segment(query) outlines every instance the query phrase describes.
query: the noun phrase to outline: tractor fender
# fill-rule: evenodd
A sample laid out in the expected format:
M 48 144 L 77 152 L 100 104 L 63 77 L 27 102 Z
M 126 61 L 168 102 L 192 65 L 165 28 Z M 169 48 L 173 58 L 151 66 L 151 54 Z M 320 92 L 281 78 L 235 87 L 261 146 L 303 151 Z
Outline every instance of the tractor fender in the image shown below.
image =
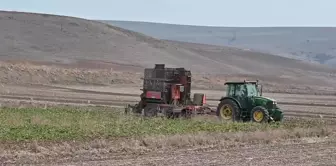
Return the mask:
M 239 101 L 234 98 L 230 97 L 223 97 L 218 101 L 222 102 L 221 101 L 229 99 L 229 100 L 233 100 L 238 106 L 240 108 L 242 108 L 240 103 L 238 102 Z

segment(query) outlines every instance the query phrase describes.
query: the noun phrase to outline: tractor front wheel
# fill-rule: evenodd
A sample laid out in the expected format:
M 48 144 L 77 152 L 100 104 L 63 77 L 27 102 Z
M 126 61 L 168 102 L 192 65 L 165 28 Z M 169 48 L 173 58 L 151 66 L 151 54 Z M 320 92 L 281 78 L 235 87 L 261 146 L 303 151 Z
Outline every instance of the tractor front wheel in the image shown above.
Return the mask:
M 269 113 L 264 107 L 260 106 L 258 106 L 254 107 L 251 111 L 251 120 L 252 122 L 265 123 L 269 121 Z
M 240 110 L 238 105 L 235 101 L 228 99 L 224 100 L 222 100 L 219 104 L 217 108 L 217 113 L 216 111 L 217 117 L 221 120 L 225 120 L 240 121 Z

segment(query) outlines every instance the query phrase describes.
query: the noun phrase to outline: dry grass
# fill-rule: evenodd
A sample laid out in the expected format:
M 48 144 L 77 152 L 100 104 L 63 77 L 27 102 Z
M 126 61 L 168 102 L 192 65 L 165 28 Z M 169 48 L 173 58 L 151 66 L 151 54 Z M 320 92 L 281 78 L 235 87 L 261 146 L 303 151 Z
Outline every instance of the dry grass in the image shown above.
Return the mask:
M 0 141 L 34 141 L 32 140 L 45 141 L 88 140 L 93 139 L 112 139 L 124 137 L 141 137 L 162 135 L 164 136 L 173 135 L 205 133 L 220 133 L 243 132 L 260 132 L 272 130 L 291 130 L 297 128 L 307 129 L 324 127 L 324 123 L 317 121 L 291 122 L 267 124 L 249 123 L 224 123 L 209 119 L 195 119 L 191 120 L 175 119 L 176 120 L 157 118 L 145 119 L 135 116 L 126 116 L 119 110 L 115 108 L 73 107 L 50 107 L 48 108 L 2 108 L 0 111 L 0 118 L 1 122 L 0 126 L 2 130 L 0 133 Z
M 335 136 L 334 124 L 332 127 L 328 122 L 317 120 L 303 120 L 287 121 L 281 124 L 261 124 L 221 123 L 205 118 L 190 120 L 170 120 L 157 118 L 151 119 L 143 119 L 139 117 L 125 116 L 108 108 L 78 107 L 59 107 L 46 109 L 30 108 L 15 109 L 7 108 L 2 108 L 0 112 L 1 116 L 0 149 L 1 162 L 16 162 L 25 163 L 41 161 L 70 160 L 87 156 L 93 157 L 128 154 L 139 154 L 158 151 L 173 151 L 179 149 L 188 149 L 199 150 L 211 148 L 212 149 L 218 149 L 237 146 L 248 146 L 252 144 L 272 144 L 302 142 L 311 142 L 324 140 Z
M 313 128 L 309 129 L 295 128 L 296 129 L 289 130 L 279 129 L 271 131 L 242 132 L 230 133 L 208 133 L 186 134 L 180 134 L 169 136 L 151 136 L 128 138 L 112 139 L 96 139 L 82 142 L 74 141 L 50 142 L 39 142 L 35 141 L 26 143 L 12 144 L 3 143 L 0 147 L 2 159 L 5 162 L 25 162 L 25 163 L 42 161 L 47 162 L 61 159 L 65 160 L 70 159 L 82 158 L 85 156 L 91 156 L 88 158 L 101 158 L 113 155 L 140 154 L 163 151 L 168 152 L 172 152 L 175 150 L 187 149 L 192 150 L 204 150 L 208 149 L 217 150 L 224 148 L 247 146 L 259 144 L 267 145 L 267 144 L 298 143 L 316 143 L 320 141 L 328 140 L 328 136 L 331 137 L 336 136 L 327 128 Z

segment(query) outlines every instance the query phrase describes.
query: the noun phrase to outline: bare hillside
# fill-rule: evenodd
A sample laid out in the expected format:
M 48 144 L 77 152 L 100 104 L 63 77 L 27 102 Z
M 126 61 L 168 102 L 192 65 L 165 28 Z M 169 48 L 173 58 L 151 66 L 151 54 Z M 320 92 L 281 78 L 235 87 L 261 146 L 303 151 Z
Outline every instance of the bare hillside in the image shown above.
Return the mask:
M 142 72 L 143 67 L 153 67 L 154 63 L 163 63 L 171 67 L 185 67 L 192 70 L 197 80 L 196 84 L 203 84 L 207 87 L 211 84 L 222 84 L 225 79 L 259 78 L 272 84 L 289 84 L 302 83 L 306 85 L 316 85 L 331 86 L 335 84 L 335 70 L 322 65 L 309 64 L 299 61 L 272 55 L 228 47 L 207 45 L 161 40 L 135 32 L 99 22 L 77 18 L 52 15 L 2 11 L 0 15 L 0 60 L 15 62 L 32 62 L 38 65 L 48 65 L 39 69 L 32 67 L 32 72 L 28 72 L 29 67 L 13 67 L 3 66 L 0 80 L 4 83 L 16 82 L 25 83 L 30 82 L 59 83 L 63 81 L 68 83 L 79 82 L 87 84 L 93 83 L 104 84 L 109 84 L 109 80 L 113 79 L 118 74 L 117 81 L 110 82 L 120 82 L 122 73 L 116 72 L 122 70 L 138 71 L 135 77 L 128 76 L 123 79 L 133 79 L 132 83 L 138 83 L 139 79 L 138 74 Z M 63 70 L 62 74 L 55 69 L 48 69 L 49 65 L 56 65 L 64 67 L 85 67 L 85 71 L 78 70 L 69 72 Z M 93 75 L 88 73 L 92 68 L 106 68 L 101 76 L 99 71 L 95 71 Z M 25 81 L 19 80 L 29 76 L 22 77 L 23 70 L 30 75 Z M 49 77 L 48 72 L 52 70 L 54 75 Z M 207 73 L 212 75 L 199 75 L 195 73 Z M 115 73 L 105 77 L 108 71 Z M 37 81 L 32 77 L 39 77 Z M 84 76 L 90 75 L 90 79 Z M 76 75 L 81 78 L 72 77 Z M 71 73 L 67 78 L 67 73 Z M 94 80 L 103 80 L 98 82 Z
M 111 24 L 117 26 L 139 32 L 162 39 L 209 44 L 228 46 L 232 46 L 242 48 L 247 48 L 293 58 L 308 61 L 335 66 L 336 62 L 336 32 L 336 27 L 217 27 L 199 26 L 179 25 L 143 22 L 123 21 L 105 21 Z
M 59 16 L 35 14 L 10 12 L 1 12 L 0 15 L 0 38 L 2 39 L 0 45 L 0 54 L 2 59 L 21 60 L 28 60 L 48 62 L 74 63 L 83 60 L 89 60 L 109 62 L 139 66 L 153 66 L 153 63 L 159 63 L 163 62 L 172 65 L 189 67 L 196 71 L 224 73 L 250 73 L 261 72 L 271 68 L 278 71 L 284 64 L 288 68 L 296 68 L 318 70 L 318 68 L 312 67 L 293 60 L 281 58 L 283 63 L 278 63 L 279 58 L 273 56 L 274 60 L 269 61 L 269 64 L 260 65 L 256 65 L 257 61 L 261 60 L 258 54 L 245 51 L 222 48 L 221 54 L 216 55 L 217 59 L 226 59 L 230 58 L 235 60 L 246 59 L 249 55 L 249 65 L 260 66 L 253 69 L 246 67 L 246 62 L 240 64 L 223 61 L 219 62 L 207 56 L 173 43 L 156 39 L 131 31 L 112 26 L 98 22 L 75 18 Z M 245 55 L 247 57 L 241 56 L 234 56 L 238 54 Z M 197 49 L 197 44 L 192 48 Z

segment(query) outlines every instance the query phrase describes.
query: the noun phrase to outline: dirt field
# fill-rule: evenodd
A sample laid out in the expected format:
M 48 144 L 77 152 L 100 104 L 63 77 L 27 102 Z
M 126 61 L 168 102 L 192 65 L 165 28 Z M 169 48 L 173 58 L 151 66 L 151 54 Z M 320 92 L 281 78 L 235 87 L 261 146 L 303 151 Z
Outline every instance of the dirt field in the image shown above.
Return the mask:
M 114 152 L 108 149 L 110 144 L 97 145 L 89 143 L 90 147 L 95 147 L 80 149 L 87 146 L 81 143 L 74 144 L 61 143 L 61 147 L 68 148 L 72 148 L 65 151 L 63 155 L 59 155 L 57 149 L 58 145 L 45 145 L 38 143 L 23 147 L 35 147 L 32 149 L 15 151 L 15 148 L 9 148 L 9 154 L 1 155 L 5 164 L 13 163 L 17 164 L 22 163 L 38 165 L 238 165 L 254 165 L 257 163 L 263 165 L 331 165 L 336 162 L 335 158 L 332 154 L 336 152 L 336 142 L 334 135 L 319 137 L 310 136 L 292 139 L 284 139 L 278 140 L 265 135 L 255 133 L 256 137 L 270 141 L 243 143 L 234 143 L 233 146 L 225 145 L 225 149 L 214 146 L 195 146 L 192 148 L 181 148 L 173 150 L 169 149 L 140 150 L 118 151 Z M 51 86 L 33 85 L 27 86 L 3 85 L 0 91 L 0 100 L 3 106 L 7 105 L 24 107 L 32 105 L 44 107 L 55 105 L 80 105 L 84 106 L 88 105 L 101 106 L 123 106 L 127 103 L 135 103 L 139 98 L 139 87 L 126 87 L 121 85 L 117 85 L 109 87 L 99 86 Z M 272 97 L 278 100 L 279 105 L 284 109 L 285 113 L 286 119 L 295 118 L 309 118 L 329 120 L 336 121 L 336 106 L 333 105 L 336 98 L 335 96 L 310 95 L 271 93 L 263 94 Z M 219 102 L 215 101 L 224 93 L 211 90 L 193 90 L 193 93 L 197 92 L 206 93 L 208 96 L 208 103 L 214 106 Z M 77 149 L 75 155 L 71 157 L 66 156 L 74 151 L 70 149 Z M 326 106 L 311 106 L 317 104 L 326 104 Z M 114 146 L 120 143 L 113 143 L 110 146 Z M 278 135 L 274 133 L 274 138 Z M 229 145 L 230 142 L 224 142 Z M 242 135 L 237 138 L 241 139 Z
M 27 86 L 4 85 L 0 90 L 0 99 L 3 103 L 3 105 L 16 105 L 18 106 L 35 104 L 44 106 L 61 104 L 76 105 L 95 105 L 108 106 L 123 107 L 127 104 L 134 104 L 139 101 L 140 89 L 139 87 L 135 87 L 122 85 L 117 85 L 108 87 L 96 86 L 62 86 L 58 85 L 52 86 L 35 85 Z M 322 116 L 328 119 L 332 119 L 336 118 L 336 96 L 320 95 L 306 95 L 294 94 L 272 93 L 264 93 L 265 96 L 276 99 L 280 107 L 283 108 L 288 117 L 295 116 L 302 117 L 319 118 Z M 193 89 L 191 93 L 205 93 L 207 96 L 207 104 L 208 104 L 215 109 L 218 103 L 218 99 L 226 93 L 224 91 L 202 90 Z
M 14 144 L 12 149 L 5 148 L 1 144 L 2 154 L 2 163 L 44 165 L 201 165 L 275 165 L 290 165 L 294 166 L 299 165 L 332 165 L 336 162 L 336 158 L 332 154 L 336 152 L 336 142 L 334 135 L 330 135 L 318 138 L 318 137 L 307 138 L 307 137 L 292 139 L 282 139 L 284 135 L 274 132 L 267 133 L 259 132 L 249 136 L 245 134 L 237 136 L 226 136 L 226 140 L 218 140 L 210 135 L 206 136 L 201 136 L 197 135 L 192 137 L 184 136 L 169 138 L 152 137 L 142 141 L 154 144 L 147 147 L 131 140 L 118 141 L 96 140 L 82 143 L 78 142 L 49 143 L 28 143 L 23 146 Z M 179 143 L 181 146 L 185 141 L 199 141 L 199 144 L 192 147 L 178 147 Z M 210 145 L 203 139 L 212 139 L 214 144 Z
M 265 96 L 275 98 L 284 110 L 286 119 L 297 118 L 314 118 L 335 123 L 336 113 L 336 90 L 335 86 L 336 80 L 335 69 L 320 65 L 316 65 L 265 54 L 233 48 L 178 42 L 160 40 L 134 32 L 93 21 L 76 18 L 26 13 L 0 12 L 0 93 L 0 100 L 1 106 L 11 106 L 20 107 L 33 106 L 46 107 L 54 105 L 108 106 L 122 107 L 129 103 L 136 103 L 139 99 L 144 67 L 153 67 L 155 63 L 164 63 L 170 67 L 185 67 L 192 70 L 193 76 L 192 92 L 206 93 L 208 104 L 215 108 L 218 103 L 218 99 L 225 94 L 223 83 L 227 81 L 248 79 L 253 80 L 259 79 L 265 86 Z M 265 133 L 257 132 L 250 135 L 238 134 L 231 140 L 195 135 L 179 138 L 169 143 L 165 137 L 156 142 L 156 137 L 140 142 L 152 141 L 160 148 L 139 147 L 139 140 L 133 140 L 133 144 L 128 145 L 127 139 L 122 142 L 114 142 L 110 140 L 104 140 L 100 143 L 64 142 L 59 143 L 29 142 L 25 145 L 21 146 L 8 142 L 4 142 L 0 145 L 1 149 L 0 162 L 9 164 L 27 163 L 49 165 L 115 165 L 252 165 L 260 164 L 279 165 L 314 165 L 335 163 L 335 157 L 330 155 L 335 152 L 336 147 L 334 130 L 327 134 L 323 131 L 300 131 L 293 130 L 284 132 L 278 140 L 279 133 Z M 171 149 L 161 145 L 169 144 L 176 147 L 180 139 L 196 146 Z M 259 141 L 246 141 L 251 136 Z M 236 144 L 237 140 L 246 140 Z M 332 124 L 330 128 L 335 129 Z M 278 154 L 282 159 L 276 157 Z
M 291 166 L 322 165 L 332 165 L 335 163 L 335 159 L 332 154 L 336 152 L 335 148 L 336 142 L 320 142 L 318 143 L 307 143 L 285 144 L 258 145 L 249 145 L 245 147 L 239 147 L 228 148 L 221 150 L 202 150 L 198 151 L 192 150 L 179 150 L 172 152 L 150 153 L 145 155 L 133 156 L 124 155 L 109 157 L 101 159 L 73 162 L 60 163 L 60 165 L 81 165 L 85 162 L 85 165 L 140 165 L 195 165 L 199 166 L 208 165 L 232 165 L 236 166 L 247 165 L 268 165 L 277 166 L 282 165 Z M 317 154 L 312 153 L 313 151 L 319 153 Z

